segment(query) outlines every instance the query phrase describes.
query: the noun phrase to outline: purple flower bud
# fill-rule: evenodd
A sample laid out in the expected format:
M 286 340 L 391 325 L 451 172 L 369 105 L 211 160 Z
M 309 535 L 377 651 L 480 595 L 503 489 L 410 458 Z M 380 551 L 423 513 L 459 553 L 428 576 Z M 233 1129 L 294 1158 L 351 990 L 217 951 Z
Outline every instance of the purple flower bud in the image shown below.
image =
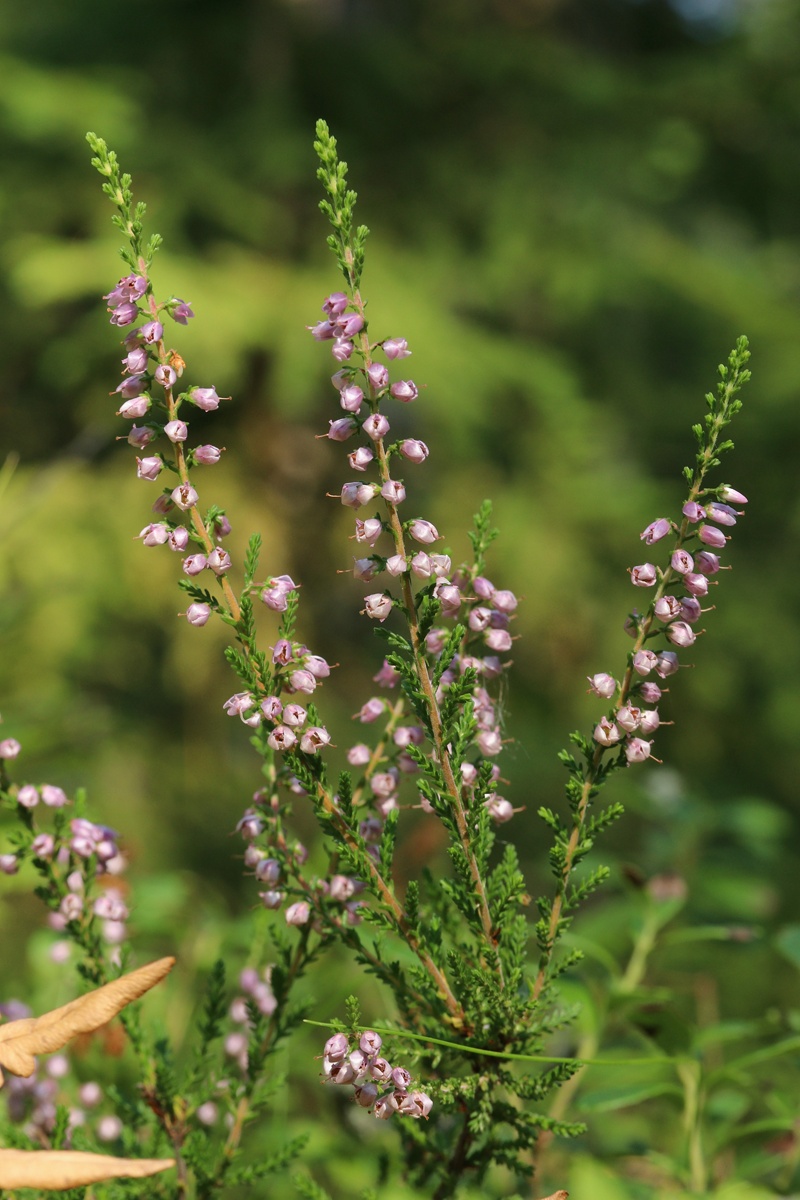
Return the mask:
M 293 651 L 292 644 L 286 639 L 280 639 L 274 644 L 272 658 L 274 664 L 286 665 L 293 660 Z
M 154 481 L 158 476 L 163 468 L 163 463 L 159 455 L 150 457 L 142 458 L 137 457 L 137 477 L 147 481 Z
M 5 854 L 0 854 L 0 872 L 10 876 L 16 874 L 19 869 L 19 862 L 18 857 L 10 852 Z
M 642 587 L 649 587 L 654 586 L 657 580 L 657 572 L 655 566 L 649 563 L 634 566 L 631 570 L 631 581 L 635 586 Z
M 123 327 L 132 323 L 139 315 L 139 311 L 136 305 L 132 303 L 122 303 L 113 310 L 109 320 L 111 324 L 118 327 Z
M 298 901 L 288 907 L 285 913 L 285 919 L 287 924 L 300 926 L 308 923 L 310 916 L 310 905 L 305 901 Z
M 726 526 L 734 526 L 737 522 L 737 513 L 732 507 L 726 504 L 714 501 L 706 505 L 708 519 L 714 521 L 718 524 Z
M 633 668 L 639 674 L 646 675 L 657 666 L 658 660 L 658 656 L 652 651 L 644 649 L 637 651 L 633 658 Z
M 510 633 L 505 629 L 492 628 L 485 633 L 484 640 L 488 648 L 493 651 L 503 653 L 507 652 L 511 649 L 512 643 L 512 639 Z
M 168 305 L 168 310 L 173 319 L 179 324 L 186 325 L 191 318 L 195 315 L 189 303 L 182 300 L 175 304 Z
M 78 919 L 83 911 L 83 901 L 82 897 L 73 892 L 64 896 L 59 906 L 59 910 L 65 918 L 67 922 L 73 921 Z
M 385 482 L 380 489 L 380 493 L 384 500 L 393 505 L 397 505 L 403 502 L 406 497 L 406 491 L 402 482 L 389 479 Z
M 220 403 L 220 399 L 214 386 L 209 387 L 194 387 L 190 389 L 187 396 L 188 400 L 203 411 L 208 412 L 218 409 Z
M 161 364 L 155 369 L 154 376 L 156 382 L 166 389 L 170 388 L 175 384 L 177 377 L 176 371 L 170 366 L 166 364 Z
M 671 526 L 670 521 L 664 518 L 660 518 L 648 525 L 640 536 L 640 540 L 643 540 L 649 546 L 662 539 L 670 532 Z
M 682 618 L 686 621 L 693 623 L 699 619 L 702 613 L 700 602 L 695 596 L 689 596 L 682 599 L 680 610 Z
M 672 651 L 662 651 L 658 656 L 658 660 L 656 666 L 656 671 L 663 679 L 676 672 L 679 668 L 679 663 L 677 654 Z
M 201 465 L 215 465 L 220 461 L 222 449 L 211 444 L 206 444 L 196 447 L 192 452 L 193 461 Z
M 704 519 L 706 515 L 705 509 L 698 503 L 692 501 L 685 504 L 682 510 L 684 516 L 692 523 L 696 523 Z
M 391 1077 L 397 1089 L 406 1091 L 412 1079 L 410 1072 L 406 1068 L 398 1067 L 393 1069 Z
M 355 891 L 355 885 L 353 880 L 346 876 L 342 875 L 335 875 L 331 878 L 330 885 L 329 896 L 331 900 L 342 903 L 351 898 Z M 361 1043 L 362 1049 L 364 1049 L 364 1040 L 362 1036 Z
M 304 666 L 318 679 L 329 677 L 331 668 L 327 661 L 322 656 L 305 653 L 303 658 Z
M 609 747 L 619 742 L 621 735 L 619 730 L 615 723 L 611 721 L 604 715 L 596 726 L 593 733 L 594 740 L 600 745 L 605 747 Z
M 160 321 L 155 320 L 146 323 L 139 330 L 140 335 L 146 344 L 152 345 L 162 339 L 163 335 L 163 326 Z
M 16 799 L 19 804 L 26 808 L 31 809 L 37 806 L 39 802 L 39 794 L 37 789 L 32 785 L 25 785 L 19 788 Z
M 284 898 L 284 893 L 277 890 L 269 890 L 264 892 L 260 892 L 259 896 L 264 907 L 268 909 L 273 910 L 280 908 Z
M 342 292 L 336 292 L 330 294 L 323 303 L 322 308 L 326 315 L 336 317 L 343 313 L 347 308 L 349 301 L 348 296 Z
M 312 337 L 316 340 L 329 340 L 334 337 L 335 329 L 333 323 L 329 320 L 324 320 L 312 326 L 305 326 L 312 333 Z
M 430 544 L 440 539 L 437 528 L 430 522 L 422 519 L 415 519 L 409 522 L 408 531 L 411 537 L 416 541 L 422 544 Z
M 749 499 L 740 492 L 728 485 L 724 485 L 720 491 L 721 500 L 734 504 L 747 504 Z
M 194 602 L 189 607 L 186 613 L 186 618 L 191 625 L 198 627 L 205 625 L 209 619 L 211 612 L 210 606 L 204 603 Z
M 499 589 L 494 591 L 492 599 L 494 607 L 502 613 L 509 614 L 516 610 L 518 605 L 518 601 L 514 593 L 506 589 Z
M 388 420 L 383 414 L 377 413 L 373 413 L 363 422 L 362 427 L 363 431 L 374 441 L 384 438 L 391 428 Z
M 369 748 L 366 744 L 360 743 L 349 748 L 347 755 L 347 759 L 350 764 L 354 766 L 365 765 L 370 762 L 371 752 Z
M 127 419 L 140 419 L 146 414 L 151 405 L 151 400 L 149 396 L 145 395 L 140 395 L 133 398 L 126 400 L 117 411 L 116 415 L 121 416 Z
M 398 381 L 391 385 L 389 389 L 390 395 L 397 400 L 404 403 L 409 403 L 415 400 L 418 396 L 418 389 L 416 385 L 413 381 Z
M 329 430 L 326 436 L 331 440 L 341 442 L 347 440 L 355 431 L 359 427 L 353 418 L 348 417 L 335 420 L 329 422 Z
M 357 715 L 361 723 L 371 723 L 378 719 L 384 711 L 387 703 L 382 699 L 377 697 L 373 697 L 364 704 Z
M 164 523 L 151 523 L 142 530 L 138 536 L 142 540 L 144 545 L 148 547 L 165 544 L 169 536 L 169 529 Z
M 602 672 L 587 678 L 590 685 L 590 690 L 597 696 L 603 698 L 610 698 L 615 695 L 618 685 L 616 679 L 607 673 Z
M 377 392 L 386 387 L 389 381 L 389 374 L 388 370 L 383 364 L 377 363 L 372 363 L 367 369 L 366 373 L 370 383 Z
M 185 511 L 196 505 L 199 499 L 198 494 L 194 488 L 188 483 L 182 483 L 173 490 L 171 494 L 171 498 L 177 507 Z
M 506 799 L 495 794 L 493 794 L 484 801 L 484 806 L 487 810 L 492 818 L 498 823 L 504 823 L 512 819 L 514 812 L 512 804 Z
M 487 757 L 492 757 L 500 753 L 502 749 L 502 737 L 499 729 L 488 730 L 483 728 L 477 735 L 477 744 L 482 754 Z
M 173 551 L 182 553 L 187 548 L 189 540 L 189 534 L 187 529 L 181 525 L 170 531 L 167 539 L 170 549 Z
M 133 426 L 130 431 L 126 439 L 130 445 L 138 449 L 142 449 L 155 439 L 156 433 L 148 427 L 144 426 Z
M 340 404 L 343 410 L 353 414 L 357 414 L 361 407 L 364 397 L 364 393 L 360 386 L 354 384 L 350 384 L 340 389 Z
M 61 787 L 48 784 L 43 784 L 40 789 L 42 799 L 45 805 L 52 807 L 64 807 L 68 802 L 67 796 Z
M 625 754 L 629 763 L 642 762 L 650 757 L 652 743 L 639 738 L 631 738 L 626 741 L 625 748 Z
M 354 1093 L 356 1101 L 359 1105 L 366 1108 L 370 1108 L 377 1099 L 378 1089 L 376 1083 L 368 1083 L 356 1088 Z
M 313 673 L 305 668 L 301 668 L 294 671 L 290 674 L 288 683 L 291 691 L 307 694 L 312 694 L 317 686 L 317 680 Z
M 143 374 L 147 369 L 149 359 L 147 350 L 140 346 L 136 346 L 130 350 L 123 360 L 123 365 L 126 371 L 133 374 Z
M 189 556 L 182 562 L 182 568 L 185 574 L 189 576 L 196 576 L 208 566 L 205 554 L 199 553 Z
M 382 344 L 383 350 L 387 357 L 391 360 L 402 358 L 410 356 L 411 352 L 408 348 L 406 339 L 402 338 L 387 338 Z
M 643 701 L 650 703 L 658 703 L 662 695 L 662 691 L 656 683 L 649 681 L 644 681 L 639 688 L 639 693 Z
M 123 399 L 129 399 L 137 397 L 147 386 L 147 378 L 143 375 L 133 375 L 122 380 L 115 390 L 115 392 L 121 395 Z
M 340 336 L 349 339 L 353 337 L 364 328 L 364 319 L 359 313 L 353 313 L 341 317 L 336 323 L 336 329 Z
M 21 751 L 21 745 L 17 740 L 12 738 L 8 738 L 0 741 L 0 759 L 9 760 L 15 759 Z
M 349 1053 L 349 1044 L 348 1040 L 342 1032 L 334 1034 L 325 1044 L 324 1049 L 324 1055 L 334 1063 L 342 1062 Z
M 405 439 L 400 443 L 399 448 L 401 454 L 412 463 L 419 464 L 423 462 L 429 455 L 429 451 L 427 445 L 422 441 L 415 439 Z
M 660 719 L 657 710 L 642 710 L 639 731 L 645 735 L 655 733 L 660 724 Z
M 675 645 L 681 648 L 691 646 L 695 641 L 697 636 L 688 624 L 682 621 L 677 621 L 670 625 L 666 631 L 668 639 Z
M 386 562 L 386 569 L 389 574 L 395 577 L 405 573 L 408 569 L 408 564 L 406 556 L 398 554 L 390 557 Z
M 164 427 L 164 432 L 172 443 L 179 443 L 185 441 L 188 435 L 188 426 L 184 421 L 176 419 L 167 423 Z
M 340 497 L 342 505 L 356 509 L 370 502 L 379 491 L 378 485 L 355 482 L 349 482 L 342 486 Z
M 258 881 L 268 885 L 275 885 L 279 880 L 281 872 L 281 865 L 276 859 L 268 858 L 264 858 L 256 865 L 255 872 L 255 876 Z
M 352 341 L 341 337 L 337 337 L 334 342 L 332 349 L 332 356 L 339 362 L 346 362 L 351 356 L 354 348 Z
M 698 596 L 705 597 L 708 593 L 709 584 L 707 579 L 703 574 L 697 573 L 689 573 L 683 577 L 683 583 L 686 589 L 694 596 Z M 697 559 L 700 559 L 698 554 Z
M 698 536 L 701 541 L 710 546 L 716 549 L 724 548 L 727 541 L 726 535 L 719 529 L 713 526 L 705 525 L 701 525 L 698 531 Z
M 367 467 L 374 459 L 374 455 L 373 451 L 366 447 L 359 447 L 348 455 L 348 462 L 351 468 L 356 471 L 365 471 Z
M 694 563 L 691 555 L 683 549 L 674 551 L 671 560 L 671 565 L 673 570 L 680 574 L 685 574 L 694 571 Z
M 34 856 L 44 860 L 48 860 L 52 858 L 55 848 L 55 844 L 53 836 L 47 833 L 43 833 L 36 836 L 31 844 L 31 849 Z
M 366 596 L 364 601 L 365 605 L 364 611 L 369 618 L 375 619 L 381 622 L 385 621 L 392 611 L 393 603 L 391 596 L 384 593 L 376 593 Z
M 375 575 L 377 568 L 375 561 L 371 558 L 354 558 L 353 574 L 355 578 L 365 582 L 370 581 Z
M 388 1098 L 381 1098 L 376 1101 L 373 1110 L 373 1115 L 378 1119 L 386 1120 L 391 1117 L 393 1110 L 390 1106 Z
M 709 551 L 702 550 L 695 556 L 695 565 L 696 571 L 706 576 L 715 574 L 720 570 L 720 561 L 717 555 Z

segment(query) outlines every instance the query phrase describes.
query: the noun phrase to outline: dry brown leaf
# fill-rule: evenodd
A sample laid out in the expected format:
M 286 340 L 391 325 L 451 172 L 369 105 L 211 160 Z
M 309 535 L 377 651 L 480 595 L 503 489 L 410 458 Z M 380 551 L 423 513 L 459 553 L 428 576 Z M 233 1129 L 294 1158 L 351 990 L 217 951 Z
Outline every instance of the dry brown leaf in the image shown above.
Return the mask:
M 547 1197 L 543 1200 L 567 1200 L 569 1193 L 564 1190 L 558 1190 Z
M 78 1151 L 60 1150 L 31 1151 L 12 1149 L 0 1149 L 0 1189 L 35 1188 L 58 1191 L 120 1177 L 143 1177 L 152 1175 L 175 1165 L 175 1159 L 147 1159 L 135 1160 Z
M 27 1077 L 35 1071 L 35 1055 L 52 1052 L 61 1048 L 72 1038 L 78 1034 L 95 1030 L 108 1022 L 128 1004 L 139 997 L 165 977 L 175 962 L 174 958 L 166 957 L 133 971 L 58 1008 L 37 1018 L 25 1018 L 0 1025 L 0 1065 L 17 1075 Z M 0 1086 L 4 1080 L 0 1069 Z

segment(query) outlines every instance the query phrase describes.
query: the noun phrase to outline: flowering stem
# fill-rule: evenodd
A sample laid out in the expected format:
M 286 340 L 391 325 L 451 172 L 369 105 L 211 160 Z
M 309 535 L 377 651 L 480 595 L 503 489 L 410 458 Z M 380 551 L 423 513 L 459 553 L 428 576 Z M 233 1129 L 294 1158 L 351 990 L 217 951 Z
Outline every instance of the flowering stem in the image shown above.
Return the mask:
M 409 570 L 401 575 L 403 603 L 408 625 L 415 667 L 426 705 L 436 759 L 441 768 L 446 790 L 451 801 L 457 829 L 472 880 L 485 939 L 492 950 L 496 950 L 498 935 L 492 920 L 482 874 L 472 848 L 468 823 L 460 788 L 455 777 L 449 753 L 443 737 L 441 716 L 425 654 L 425 646 L 420 634 L 418 614 Z M 396 554 L 407 558 L 402 524 L 395 503 L 385 500 Z M 352 246 L 344 248 L 344 259 L 349 268 L 352 302 L 358 314 L 365 320 L 365 307 L 356 278 Z M 388 458 L 382 437 L 375 440 L 381 485 L 387 484 L 391 478 Z M 365 370 L 372 364 L 371 348 L 365 326 L 359 335 Z M 493 954 L 493 963 L 502 988 L 504 984 L 503 970 L 499 955 Z M 376 390 L 371 381 L 369 385 L 371 408 L 376 409 Z

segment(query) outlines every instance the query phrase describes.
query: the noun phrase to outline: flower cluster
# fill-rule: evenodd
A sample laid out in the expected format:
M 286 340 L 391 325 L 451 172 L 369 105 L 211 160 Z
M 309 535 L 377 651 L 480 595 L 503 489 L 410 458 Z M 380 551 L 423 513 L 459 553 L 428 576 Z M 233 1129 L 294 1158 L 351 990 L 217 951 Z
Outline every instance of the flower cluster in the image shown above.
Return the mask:
M 121 1135 L 123 1127 L 121 1119 L 114 1113 L 96 1111 L 103 1101 L 103 1090 L 98 1082 L 91 1080 L 75 1086 L 75 1081 L 70 1079 L 70 1061 L 65 1054 L 53 1054 L 28 1077 L 9 1074 L 5 1081 L 4 1091 L 8 1116 L 12 1123 L 21 1125 L 25 1135 L 38 1143 L 46 1142 L 56 1126 L 57 1106 L 65 1106 L 67 1110 L 66 1145 L 70 1144 L 73 1129 L 90 1126 L 100 1142 L 113 1142 Z M 18 1001 L 10 1000 L 0 1005 L 0 1017 L 16 1020 L 32 1016 L 29 1008 Z
M 717 551 L 724 549 L 730 537 L 723 530 L 734 525 L 744 511 L 731 506 L 747 504 L 746 496 L 726 484 L 708 494 L 714 497 L 701 504 L 702 494 L 687 501 L 682 510 L 683 520 L 679 527 L 665 517 L 650 523 L 639 537 L 650 547 L 674 532 L 678 535 L 668 565 L 662 568 L 648 561 L 630 569 L 631 583 L 641 589 L 657 589 L 646 613 L 631 613 L 625 628 L 636 641 L 626 674 L 621 682 L 603 671 L 589 677 L 590 689 L 596 696 L 614 701 L 614 709 L 596 724 L 592 738 L 603 749 L 620 745 L 629 764 L 644 761 L 651 756 L 653 741 L 649 740 L 661 723 L 657 706 L 665 689 L 651 677 L 655 675 L 662 681 L 674 674 L 680 666 L 678 650 L 689 649 L 703 631 L 693 628 L 708 608 L 702 607 L 717 574 L 723 568 Z M 645 646 L 646 641 L 661 637 L 675 649 Z
M 126 441 L 139 452 L 161 440 L 163 447 L 136 459 L 137 478 L 154 483 L 165 470 L 174 477 L 153 504 L 154 513 L 167 519 L 150 523 L 138 534 L 145 546 L 167 545 L 172 551 L 184 555 L 181 568 L 188 579 L 207 571 L 222 580 L 231 568 L 230 555 L 219 543 L 230 531 L 230 524 L 220 510 L 212 508 L 204 518 L 198 510 L 199 496 L 189 477 L 190 466 L 216 464 L 224 450 L 208 442 L 189 448 L 189 425 L 186 418 L 189 407 L 203 414 L 217 410 L 221 400 L 214 386 L 193 386 L 175 394 L 186 365 L 178 353 L 165 347 L 162 315 L 167 314 L 184 326 L 194 314 L 187 303 L 174 298 L 159 306 L 154 300 L 150 283 L 144 274 L 133 273 L 121 279 L 116 287 L 105 296 L 112 325 L 126 327 L 146 318 L 124 338 L 123 378 L 114 393 L 122 398 L 117 415 L 133 422 Z M 195 600 L 184 614 L 191 625 L 202 626 L 208 621 L 213 605 L 206 600 Z
M 510 803 L 494 790 L 501 773 L 495 762 L 485 774 L 480 766 L 498 755 L 503 745 L 498 710 L 488 687 L 503 675 L 505 665 L 501 657 L 512 649 L 510 626 L 518 603 L 514 593 L 495 586 L 475 564 L 454 569 L 450 555 L 429 549 L 442 538 L 433 522 L 421 517 L 401 518 L 407 490 L 398 468 L 422 464 L 429 456 L 427 444 L 413 436 L 389 440 L 391 403 L 407 404 L 419 397 L 419 387 L 410 379 L 392 380 L 391 365 L 412 355 L 405 337 L 392 337 L 370 344 L 359 296 L 336 291 L 323 301 L 324 320 L 309 329 L 318 340 L 333 339 L 334 358 L 345 364 L 331 378 L 344 415 L 330 420 L 327 437 L 335 442 L 358 441 L 347 457 L 351 470 L 361 473 L 371 471 L 376 479 L 343 483 L 340 494 L 341 504 L 356 510 L 375 502 L 379 507 L 373 516 L 355 518 L 354 541 L 372 553 L 353 558 L 353 576 L 365 585 L 380 576 L 388 577 L 386 589 L 365 594 L 362 613 L 382 624 L 395 609 L 404 612 L 419 655 L 437 681 L 428 700 L 440 708 L 452 684 L 471 671 L 474 757 L 461 763 L 459 784 L 468 805 L 475 800 L 474 790 L 495 821 L 507 821 L 515 812 Z M 372 846 L 380 837 L 380 823 L 397 804 L 401 777 L 417 773 L 424 732 L 419 724 L 405 723 L 403 702 L 392 704 L 378 696 L 368 699 L 355 717 L 364 725 L 388 717 L 379 752 L 359 741 L 347 751 L 350 766 L 366 768 L 363 782 L 376 815 L 362 823 L 361 833 Z M 386 661 L 374 680 L 386 690 L 397 686 L 401 675 Z M 419 614 L 426 605 L 438 621 L 421 636 Z M 424 793 L 420 798 L 423 809 L 432 811 Z M 388 584 L 397 580 L 395 593 Z
M 2 770 L 0 777 L 0 799 L 20 816 L 23 832 L 17 833 L 15 850 L 0 854 L 0 871 L 8 875 L 16 874 L 22 864 L 29 859 L 50 886 L 50 911 L 47 919 L 49 927 L 57 933 L 65 933 L 69 924 L 97 920 L 101 939 L 108 947 L 117 947 L 125 938 L 128 913 L 119 879 L 126 866 L 126 860 L 119 848 L 117 831 L 79 815 L 69 820 L 63 810 L 72 803 L 62 788 L 51 784 L 12 784 L 7 777 L 5 764 L 19 755 L 21 747 L 17 740 L 9 738 L 0 743 Z M 69 956 L 70 944 L 65 938 L 52 943 L 50 954 L 53 961 L 62 962 Z M 52 828 L 43 829 L 37 821 L 37 812 L 54 811 L 55 818 Z
M 323 1081 L 336 1085 L 349 1085 L 353 1087 L 355 1102 L 363 1108 L 370 1109 L 376 1118 L 386 1120 L 396 1113 L 418 1119 L 428 1117 L 434 1103 L 427 1094 L 419 1090 L 409 1091 L 412 1080 L 410 1072 L 405 1067 L 394 1067 L 380 1054 L 382 1039 L 375 1031 L 366 1031 L 360 1036 L 358 1047 L 352 1051 L 347 1037 L 342 1033 L 334 1034 L 325 1044 L 323 1058 Z

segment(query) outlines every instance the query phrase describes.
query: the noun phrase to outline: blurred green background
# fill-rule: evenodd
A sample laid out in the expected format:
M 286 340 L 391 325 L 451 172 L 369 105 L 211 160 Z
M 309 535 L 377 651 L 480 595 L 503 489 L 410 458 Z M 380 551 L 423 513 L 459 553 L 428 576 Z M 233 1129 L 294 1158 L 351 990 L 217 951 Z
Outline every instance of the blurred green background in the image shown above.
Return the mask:
M 165 244 L 153 270 L 157 293 L 190 299 L 198 318 L 172 339 L 188 363 L 187 378 L 235 399 L 204 424 L 204 436 L 229 448 L 204 493 L 228 508 L 239 553 L 253 528 L 265 535 L 264 569 L 302 581 L 302 632 L 310 647 L 342 665 L 321 695 L 339 747 L 357 739 L 349 718 L 369 694 L 381 655 L 356 614 L 362 592 L 348 576 L 350 519 L 332 499 L 346 475 L 340 448 L 315 439 L 335 413 L 329 353 L 304 331 L 338 281 L 324 239 L 311 145 L 315 118 L 324 115 L 338 139 L 371 236 L 364 284 L 376 335 L 406 335 L 414 351 L 409 373 L 425 389 L 402 421 L 432 448 L 410 502 L 464 555 L 470 513 L 490 495 L 502 536 L 492 552 L 491 576 L 522 596 L 509 695 L 508 796 L 529 810 L 512 825 L 534 888 L 543 880 L 544 839 L 534 809 L 560 803 L 561 769 L 554 758 L 570 728 L 590 726 L 598 711 L 583 682 L 595 670 L 618 672 L 628 645 L 621 625 L 632 598 L 626 567 L 646 558 L 637 535 L 655 517 L 677 514 L 704 395 L 738 334 L 750 336 L 754 375 L 721 477 L 750 496 L 693 661 L 673 682 L 655 752 L 664 760 L 614 783 L 632 813 L 607 844 L 615 881 L 586 918 L 613 939 L 623 878 L 673 869 L 689 879 L 691 919 L 758 925 L 757 942 L 698 956 L 719 984 L 722 1013 L 753 1015 L 797 1002 L 797 965 L 770 943 L 800 920 L 797 789 L 800 649 L 796 565 L 800 344 L 800 5 L 794 0 L 365 0 L 139 0 L 43 0 L 0 9 L 0 287 L 4 325 L 0 404 L 4 473 L 0 601 L 3 733 L 25 744 L 18 776 L 88 788 L 94 813 L 124 832 L 134 879 L 180 878 L 174 911 L 240 912 L 254 897 L 228 836 L 258 779 L 244 729 L 220 710 L 235 686 L 221 658 L 221 632 L 179 622 L 174 556 L 143 549 L 134 537 L 148 520 L 153 486 L 136 480 L 115 412 L 120 352 L 100 299 L 121 274 L 110 214 L 82 136 L 91 128 L 116 149 Z M 39 916 L 12 879 L 0 907 L 0 962 L 10 987 L 24 972 L 18 938 Z M 438 854 L 413 828 L 404 861 Z

